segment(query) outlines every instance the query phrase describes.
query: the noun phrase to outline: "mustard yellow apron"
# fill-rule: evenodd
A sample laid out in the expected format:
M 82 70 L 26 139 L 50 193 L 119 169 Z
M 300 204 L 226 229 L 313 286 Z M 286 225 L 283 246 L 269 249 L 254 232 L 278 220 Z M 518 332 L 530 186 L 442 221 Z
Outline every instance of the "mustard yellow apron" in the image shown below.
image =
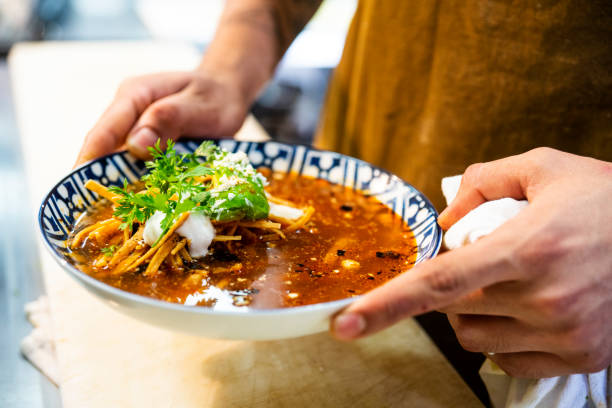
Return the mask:
M 460 173 L 471 163 L 487 161 L 523 152 L 538 146 L 550 146 L 566 151 L 612 161 L 612 0 L 400 0 L 361 0 L 347 38 L 343 57 L 332 78 L 316 141 L 317 146 L 359 157 L 394 172 L 420 189 L 441 209 L 445 206 L 440 191 L 440 178 Z

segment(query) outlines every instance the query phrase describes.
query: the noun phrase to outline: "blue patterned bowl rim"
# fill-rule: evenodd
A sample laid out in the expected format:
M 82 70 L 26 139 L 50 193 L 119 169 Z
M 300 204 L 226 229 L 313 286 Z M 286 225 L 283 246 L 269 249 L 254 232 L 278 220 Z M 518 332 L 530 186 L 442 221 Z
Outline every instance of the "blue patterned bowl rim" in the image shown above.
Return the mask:
M 288 308 L 233 310 L 215 310 L 201 306 L 197 307 L 168 302 L 124 291 L 102 282 L 79 270 L 69 262 L 67 257 L 63 256 L 59 241 L 64 242 L 72 225 L 63 219 L 64 214 L 56 207 L 53 216 L 61 219 L 54 221 L 58 226 L 64 224 L 65 236 L 53 238 L 45 228 L 45 212 L 54 198 L 59 194 L 58 190 L 78 175 L 84 180 L 82 174 L 96 165 L 108 162 L 116 166 L 116 159 L 120 158 L 133 174 L 121 174 L 132 181 L 145 172 L 144 163 L 123 150 L 87 162 L 74 169 L 57 183 L 43 199 L 38 214 L 38 226 L 46 247 L 52 255 L 53 259 L 76 280 L 90 285 L 99 290 L 136 303 L 143 303 L 150 306 L 191 313 L 222 315 L 253 314 L 262 315 L 284 313 L 296 313 L 319 309 L 340 308 L 351 303 L 361 296 L 356 296 L 327 302 Z M 431 229 L 432 239 L 428 242 L 427 253 L 423 255 L 420 247 L 416 263 L 435 257 L 440 249 L 442 238 L 441 228 L 437 224 L 437 212 L 427 197 L 410 184 L 384 169 L 359 159 L 338 153 L 319 149 L 303 144 L 289 144 L 275 141 L 259 142 L 248 142 L 229 139 L 213 140 L 213 142 L 232 152 L 243 151 L 249 155 L 249 159 L 253 161 L 251 156 L 253 147 L 259 152 L 267 146 L 274 146 L 293 150 L 294 156 L 297 149 L 303 149 L 304 156 L 310 153 L 320 154 L 319 159 L 326 156 L 345 161 L 345 171 L 348 162 L 353 163 L 356 169 L 370 168 L 372 172 L 387 178 L 389 184 L 411 194 L 410 198 L 416 198 L 420 203 L 420 209 L 428 212 L 426 220 L 431 223 L 426 226 Z M 82 213 L 90 204 L 85 194 L 97 200 L 97 194 L 89 192 L 81 186 L 76 193 L 80 193 L 79 199 L 87 205 L 81 209 L 72 209 L 69 219 L 74 220 L 78 218 L 71 213 Z M 192 151 L 201 143 L 201 139 L 183 138 L 175 144 L 178 152 Z M 414 232 L 413 226 L 405 218 L 405 213 L 398 213 L 395 208 L 391 208 L 406 221 Z M 261 163 L 253 163 L 255 167 L 271 167 L 277 171 L 273 166 L 265 166 Z M 120 185 L 123 179 L 119 180 L 109 184 Z M 318 177 L 333 182 L 330 178 Z M 392 190 L 384 190 L 381 194 L 387 193 Z M 284 172 L 292 171 L 291 167 Z M 308 174 L 301 171 L 297 174 Z M 306 164 L 302 163 L 302 170 Z M 406 203 L 402 206 L 403 212 Z M 421 220 L 421 225 L 426 223 Z M 357 188 L 353 185 L 348 187 Z M 320 162 L 314 160 L 315 164 Z

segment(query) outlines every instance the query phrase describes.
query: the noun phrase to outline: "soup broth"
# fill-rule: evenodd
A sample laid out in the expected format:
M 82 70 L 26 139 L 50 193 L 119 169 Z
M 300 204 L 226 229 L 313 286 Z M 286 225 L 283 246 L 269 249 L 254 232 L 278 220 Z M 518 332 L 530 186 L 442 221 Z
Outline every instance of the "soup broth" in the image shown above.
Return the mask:
M 259 309 L 282 308 L 332 301 L 363 294 L 414 266 L 417 253 L 414 235 L 404 221 L 379 201 L 360 192 L 322 180 L 291 174 L 268 173 L 269 184 L 265 190 L 277 198 L 288 200 L 300 206 L 312 206 L 315 211 L 309 221 L 299 229 L 286 233 L 286 239 L 264 242 L 256 236 L 242 242 L 213 243 L 208 255 L 178 266 L 165 261 L 154 276 L 143 275 L 143 267 L 117 276 L 107 269 L 94 267 L 94 263 L 103 250 L 93 239 L 72 250 L 72 256 L 78 269 L 107 284 L 132 293 L 181 304 L 213 307 L 218 310 L 249 307 Z M 104 200 L 80 219 L 74 229 L 73 235 L 89 225 L 112 216 L 112 207 L 110 201 Z

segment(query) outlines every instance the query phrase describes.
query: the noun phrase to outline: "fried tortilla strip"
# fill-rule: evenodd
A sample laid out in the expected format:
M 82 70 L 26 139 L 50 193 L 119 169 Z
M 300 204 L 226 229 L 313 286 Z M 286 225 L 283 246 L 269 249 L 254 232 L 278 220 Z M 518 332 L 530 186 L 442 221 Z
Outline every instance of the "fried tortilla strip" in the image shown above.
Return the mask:
M 108 188 L 95 181 L 90 179 L 83 185 L 88 189 L 96 193 L 100 196 L 109 200 L 115 203 L 121 198 L 121 196 L 113 194 Z
M 286 239 L 286 237 L 284 233 L 280 230 L 272 229 L 274 230 L 270 230 L 275 234 L 278 235 L 282 240 Z
M 171 255 L 175 255 L 176 254 L 183 248 L 184 248 L 187 242 L 187 240 L 185 237 L 184 239 L 178 242 L 171 252 Z
M 295 222 L 285 229 L 284 232 L 289 232 L 294 231 L 300 228 L 306 224 L 310 219 L 316 210 L 313 207 L 309 206 L 304 211 L 304 215 L 301 217 Z
M 159 247 L 153 256 L 146 269 L 144 273 L 145 276 L 153 276 L 158 272 L 159 267 L 166 258 L 169 255 L 176 243 L 176 236 L 169 239 L 160 246 Z
M 182 224 L 186 220 L 190 213 L 186 212 L 179 216 L 178 220 L 173 224 L 165 235 L 161 238 L 159 240 L 155 246 L 151 248 L 141 257 L 128 267 L 128 270 L 135 268 L 145 261 L 150 257 L 154 255 L 155 253 L 168 239 Z
M 127 267 L 137 259 L 145 252 L 145 247 L 137 249 L 126 258 L 122 261 L 112 270 L 111 275 L 119 275 L 128 271 Z
M 121 242 L 122 244 L 123 240 L 123 236 L 118 234 L 116 235 L 115 235 L 109 240 L 108 241 L 108 245 L 115 245 L 118 247 Z
M 179 250 L 179 253 L 184 260 L 188 262 L 190 262 L 193 260 L 188 251 L 184 247 Z
M 114 217 L 106 220 L 94 224 L 84 228 L 75 235 L 70 245 L 71 248 L 75 248 L 83 241 L 84 237 L 89 235 L 91 232 L 104 225 L 114 222 L 115 221 Z
M 273 203 L 288 206 L 294 208 L 296 208 L 294 203 L 291 202 L 286 200 L 275 197 L 268 193 L 266 193 L 267 200 Z
M 244 236 L 247 241 L 253 242 L 257 240 L 258 238 L 256 234 L 251 231 L 248 228 L 242 227 L 241 226 L 240 231 L 241 236 Z
M 239 235 L 218 235 L 213 238 L 213 241 L 218 241 L 216 242 L 222 241 L 220 242 L 227 241 L 239 241 L 243 238 Z
M 115 268 L 118 264 L 132 253 L 135 248 L 139 245 L 143 235 L 144 230 L 144 226 L 142 224 L 135 234 L 118 249 L 113 256 L 108 264 L 111 269 Z
M 238 225 L 242 227 L 254 228 L 265 229 L 279 229 L 281 228 L 281 224 L 264 220 L 258 220 L 256 221 L 246 221 L 238 222 Z
M 103 268 L 108 262 L 108 257 L 103 254 L 99 256 L 93 261 L 92 266 L 96 268 Z
M 269 214 L 268 218 L 273 221 L 279 223 L 287 225 L 290 225 L 295 221 L 281 217 L 276 216 L 272 214 Z
M 265 242 L 276 241 L 280 240 L 281 238 L 282 237 L 277 234 L 265 234 L 267 235 L 263 235 L 260 237 L 261 241 Z
M 183 262 L 181 257 L 177 254 L 172 254 L 171 256 L 173 260 L 173 264 L 178 268 L 182 268 L 183 266 Z
M 109 237 L 119 233 L 119 226 L 121 225 L 121 221 L 116 219 L 111 219 L 111 222 L 106 223 L 97 228 L 88 235 L 88 238 L 93 239 L 99 243 L 103 243 L 108 241 Z

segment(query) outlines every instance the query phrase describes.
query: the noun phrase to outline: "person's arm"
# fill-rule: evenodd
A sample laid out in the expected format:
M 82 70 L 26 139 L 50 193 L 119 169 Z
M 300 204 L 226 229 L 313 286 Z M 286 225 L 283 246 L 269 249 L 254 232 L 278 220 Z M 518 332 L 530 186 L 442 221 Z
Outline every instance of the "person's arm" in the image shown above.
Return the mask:
M 285 0 L 228 0 L 222 15 L 214 38 L 206 52 L 198 70 L 215 73 L 228 72 L 239 83 L 245 95 L 246 100 L 253 101 L 262 87 L 272 75 L 277 64 L 293 40 L 311 18 L 321 1 Z
M 612 357 L 612 327 L 609 323 L 612 311 L 612 164 L 545 148 L 540 148 L 521 155 L 468 167 L 465 173 L 457 196 L 439 218 L 439 223 L 445 230 L 474 208 L 486 201 L 507 197 L 529 200 L 529 206 L 489 235 L 472 244 L 443 254 L 412 269 L 362 297 L 337 316 L 332 325 L 332 330 L 339 339 L 352 339 L 371 334 L 407 317 L 438 309 L 446 312 L 461 344 L 470 351 L 496 354 L 488 356 L 512 376 L 537 378 L 600 370 L 610 365 Z
M 111 104 L 87 136 L 77 160 L 78 164 L 111 152 L 126 145 L 131 152 L 142 159 L 148 156 L 147 148 L 160 138 L 164 146 L 167 139 L 177 140 L 180 136 L 209 137 L 230 137 L 239 129 L 251 105 L 259 92 L 272 75 L 278 62 L 290 44 L 318 8 L 320 1 L 284 0 L 228 0 L 221 17 L 215 36 L 198 67 L 193 72 L 177 72 L 153 74 L 129 79 L 123 82 Z

